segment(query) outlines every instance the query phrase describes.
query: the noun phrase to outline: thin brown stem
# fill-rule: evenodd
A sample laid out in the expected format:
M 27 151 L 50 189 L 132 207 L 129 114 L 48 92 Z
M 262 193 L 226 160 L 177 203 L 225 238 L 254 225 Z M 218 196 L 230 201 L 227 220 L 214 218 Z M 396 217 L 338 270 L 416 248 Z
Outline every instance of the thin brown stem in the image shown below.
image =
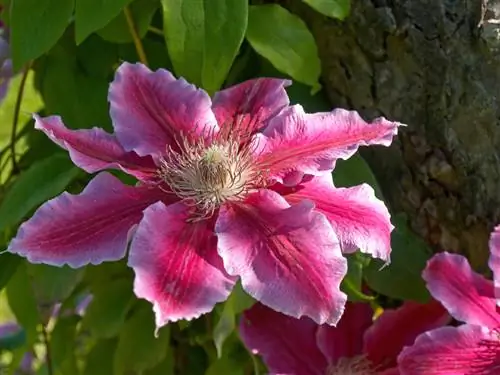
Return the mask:
M 143 64 L 148 65 L 148 63 L 144 48 L 141 39 L 139 35 L 129 7 L 127 5 L 124 9 L 124 13 L 128 27 L 134 43 L 136 51 L 138 55 L 139 59 Z
M 11 136 L 10 145 L 12 165 L 12 173 L 15 174 L 19 172 L 19 170 L 16 159 L 16 152 L 15 148 L 16 142 L 17 128 L 24 91 L 25 86 L 28 74 L 31 68 L 31 61 L 24 69 L 21 81 L 16 100 L 15 105 L 13 119 Z

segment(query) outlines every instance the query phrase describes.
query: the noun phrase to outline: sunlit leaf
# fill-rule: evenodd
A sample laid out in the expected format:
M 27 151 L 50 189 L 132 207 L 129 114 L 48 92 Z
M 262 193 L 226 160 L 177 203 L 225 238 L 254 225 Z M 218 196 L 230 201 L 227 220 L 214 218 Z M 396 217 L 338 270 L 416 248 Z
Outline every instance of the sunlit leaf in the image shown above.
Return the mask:
M 311 33 L 304 22 L 298 17 L 276 4 L 250 6 L 248 25 L 246 36 L 252 47 L 261 55 L 267 59 L 279 70 L 289 75 L 296 80 L 312 86 L 314 91 L 320 90 L 319 78 L 321 69 L 316 43 Z
M 12 56 L 14 68 L 17 70 L 30 60 L 40 56 L 54 46 L 58 40 L 63 34 L 67 26 L 70 22 L 74 7 L 74 0 L 16 0 L 12 2 L 11 13 L 11 36 Z
M 176 74 L 185 78 L 189 81 L 202 87 L 210 92 L 216 91 L 223 83 L 237 54 L 244 37 L 247 25 L 248 0 L 162 0 L 164 19 L 164 31 L 167 48 Z
M 350 11 L 350 6 L 351 0 L 302 0 L 309 5 L 317 11 L 329 17 L 338 19 L 343 20 L 349 15 Z

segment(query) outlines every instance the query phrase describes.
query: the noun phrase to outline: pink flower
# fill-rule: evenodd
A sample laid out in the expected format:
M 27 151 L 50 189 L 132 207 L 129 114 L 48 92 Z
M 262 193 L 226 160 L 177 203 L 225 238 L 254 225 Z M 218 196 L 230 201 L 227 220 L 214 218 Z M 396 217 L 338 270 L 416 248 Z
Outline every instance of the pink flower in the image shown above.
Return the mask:
M 227 299 L 238 276 L 248 294 L 270 307 L 296 317 L 305 315 L 320 323 L 335 324 L 341 316 L 346 298 L 338 287 L 346 271 L 346 262 L 341 253 L 360 250 L 389 261 L 391 225 L 387 209 L 368 185 L 347 189 L 335 189 L 329 176 L 337 158 L 350 158 L 360 145 L 389 145 L 400 124 L 380 118 L 367 125 L 357 113 L 338 109 L 328 113 L 306 114 L 300 105 L 290 106 L 285 88 L 290 82 L 278 79 L 259 79 L 248 81 L 218 93 L 211 99 L 207 93 L 161 69 L 151 73 L 144 65 L 123 63 L 109 89 L 110 112 L 116 134 L 112 135 L 100 129 L 68 130 L 57 116 L 42 118 L 35 115 L 35 126 L 68 151 L 74 163 L 91 174 L 107 168 L 121 169 L 141 181 L 134 187 L 125 185 L 108 173 L 100 172 L 78 196 L 65 193 L 43 205 L 20 229 L 8 250 L 26 257 L 29 261 L 76 267 L 123 258 L 130 238 L 129 264 L 135 272 L 134 294 L 153 303 L 158 327 L 179 319 L 191 319 L 211 311 L 214 305 Z
M 455 319 L 466 323 L 457 327 L 445 327 L 426 332 L 418 337 L 413 346 L 404 349 L 399 359 L 402 375 L 432 375 L 436 374 L 457 375 L 475 374 L 494 375 L 500 374 L 500 313 L 497 306 L 499 295 L 495 293 L 494 283 L 473 271 L 465 257 L 444 252 L 436 255 L 429 261 L 423 276 L 432 295 L 441 302 Z M 500 225 L 492 235 L 490 241 L 490 247 L 491 253 L 489 265 L 493 272 L 496 283 L 500 275 Z
M 260 304 L 255 305 L 244 313 L 240 326 L 241 337 L 245 345 L 256 354 L 261 355 L 271 374 L 279 375 L 372 375 L 377 374 L 398 375 L 396 359 L 404 345 L 411 344 L 417 335 L 426 330 L 446 324 L 449 320 L 449 316 L 441 305 L 434 300 L 427 304 L 407 302 L 400 308 L 393 310 L 387 310 L 373 322 L 372 319 L 373 313 L 369 305 L 360 303 L 348 303 L 345 313 L 336 327 L 325 325 L 318 325 L 308 318 L 296 319 L 276 312 Z

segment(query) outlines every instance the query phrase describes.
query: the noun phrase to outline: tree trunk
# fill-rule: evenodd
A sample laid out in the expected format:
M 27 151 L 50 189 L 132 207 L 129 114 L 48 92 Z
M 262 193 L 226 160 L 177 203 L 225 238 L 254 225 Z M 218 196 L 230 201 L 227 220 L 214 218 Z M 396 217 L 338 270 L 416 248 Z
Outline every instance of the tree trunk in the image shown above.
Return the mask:
M 488 7 L 480 0 L 352 0 L 351 16 L 342 23 L 320 15 L 299 0 L 288 0 L 285 5 L 304 19 L 315 36 L 323 66 L 323 82 L 333 106 L 356 109 L 368 120 L 381 115 L 407 124 L 390 148 L 367 148 L 361 151 L 376 175 L 392 212 L 407 212 L 412 228 L 436 250 L 459 252 L 469 257 L 473 266 L 482 271 L 486 270 L 489 232 L 500 219 L 500 163 L 498 151 L 500 147 L 499 109 L 500 99 L 500 58 L 495 9 L 500 1 L 490 1 Z

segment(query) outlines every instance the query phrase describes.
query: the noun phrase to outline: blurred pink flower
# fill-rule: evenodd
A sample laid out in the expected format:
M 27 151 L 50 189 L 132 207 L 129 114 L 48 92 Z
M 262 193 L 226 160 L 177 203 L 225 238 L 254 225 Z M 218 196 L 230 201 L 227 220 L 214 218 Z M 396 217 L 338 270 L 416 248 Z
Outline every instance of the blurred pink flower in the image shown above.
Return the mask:
M 400 308 L 393 310 L 386 310 L 374 321 L 372 320 L 373 312 L 368 304 L 348 302 L 344 315 L 336 327 L 325 325 L 318 325 L 308 318 L 296 319 L 276 312 L 260 304 L 255 305 L 244 313 L 240 325 L 240 331 L 243 342 L 252 352 L 262 357 L 271 375 L 373 375 L 377 374 L 398 375 L 396 359 L 404 345 L 410 345 L 417 335 L 427 330 L 446 324 L 450 319 L 445 309 L 436 300 L 426 304 L 407 302 Z
M 413 345 L 404 349 L 399 360 L 402 375 L 466 375 L 470 374 L 495 375 L 500 374 L 500 313 L 497 306 L 500 296 L 495 291 L 494 283 L 473 271 L 466 258 L 460 255 L 445 252 L 436 255 L 429 261 L 423 276 L 432 295 L 441 302 L 455 319 L 466 323 L 456 327 L 443 327 L 424 333 L 418 337 Z M 500 277 L 500 226 L 491 234 L 490 245 L 491 256 L 489 264 L 497 284 Z
M 342 314 L 346 298 L 338 287 L 346 272 L 346 262 L 341 253 L 358 249 L 389 262 L 391 225 L 388 211 L 367 184 L 345 190 L 334 188 L 330 173 L 337 159 L 351 157 L 361 145 L 389 145 L 400 124 L 380 118 L 369 125 L 355 112 L 338 109 L 328 113 L 306 114 L 300 105 L 290 106 L 285 89 L 290 81 L 264 78 L 248 81 L 217 93 L 212 99 L 203 91 L 162 69 L 152 72 L 142 65 L 123 63 L 109 89 L 110 112 L 116 134 L 111 135 L 100 129 L 68 130 L 58 116 L 43 118 L 35 115 L 36 127 L 68 151 L 75 164 L 90 173 L 117 167 L 140 180 L 136 187 L 125 185 L 108 173 L 100 172 L 78 196 L 65 193 L 43 205 L 20 229 L 8 249 L 35 262 L 76 267 L 123 258 L 131 237 L 129 264 L 135 272 L 134 294 L 153 303 L 158 328 L 170 321 L 194 318 L 211 311 L 215 304 L 226 300 L 238 276 L 246 292 L 269 307 L 296 317 L 305 315 L 320 323 L 335 324 Z

